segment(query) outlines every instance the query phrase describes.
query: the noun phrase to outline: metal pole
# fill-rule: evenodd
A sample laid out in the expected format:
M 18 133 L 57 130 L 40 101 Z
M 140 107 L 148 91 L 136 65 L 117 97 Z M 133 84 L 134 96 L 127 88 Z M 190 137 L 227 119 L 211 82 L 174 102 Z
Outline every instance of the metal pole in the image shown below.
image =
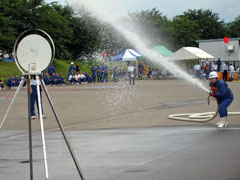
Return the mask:
M 85 180 L 85 178 L 83 174 L 79 164 L 74 153 L 66 135 L 63 127 L 56 112 L 53 104 L 47 89 L 45 84 L 43 80 L 41 78 L 41 82 L 43 86 L 45 93 L 49 102 L 53 112 L 58 124 L 65 141 L 66 144 L 68 148 L 74 162 L 80 177 L 81 177 L 82 180 Z
M 12 100 L 6 113 L 1 123 L 0 128 L 1 129 L 4 123 L 5 122 L 9 112 L 10 112 L 11 109 L 14 103 L 16 98 L 22 87 L 24 80 L 24 79 L 23 77 L 18 87 Z
M 137 77 L 139 77 L 138 68 L 138 63 L 136 58 L 136 73 Z
M 30 85 L 31 87 L 30 80 L 30 76 L 28 76 L 28 86 L 27 84 L 28 91 L 27 89 L 28 95 L 28 118 L 29 134 L 29 153 L 30 169 L 30 180 L 33 180 L 33 163 L 32 148 L 32 132 L 31 117 L 31 104 Z
M 44 129 L 43 120 L 42 113 L 42 109 L 40 90 L 40 80 L 38 75 L 36 75 L 36 80 L 37 92 L 38 106 L 38 110 L 40 118 L 41 134 L 42 138 L 43 150 L 43 157 L 44 161 L 45 173 L 46 180 L 49 179 L 48 168 L 47 160 L 46 149 L 45 138 Z

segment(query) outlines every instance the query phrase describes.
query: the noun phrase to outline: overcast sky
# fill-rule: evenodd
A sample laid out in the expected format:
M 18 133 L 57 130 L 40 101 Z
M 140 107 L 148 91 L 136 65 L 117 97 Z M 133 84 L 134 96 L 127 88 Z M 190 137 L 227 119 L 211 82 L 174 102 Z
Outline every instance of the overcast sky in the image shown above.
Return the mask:
M 125 14 L 128 12 L 138 11 L 142 10 L 151 9 L 155 7 L 159 9 L 163 14 L 170 18 L 175 16 L 181 14 L 188 9 L 198 9 L 202 8 L 205 9 L 209 9 L 216 13 L 218 13 L 220 18 L 225 20 L 223 21 L 228 22 L 233 21 L 236 17 L 240 15 L 240 0 L 83 0 L 86 1 L 96 8 L 99 8 L 115 16 L 118 15 L 120 16 Z M 45 2 L 51 2 L 55 1 L 62 4 L 66 4 L 64 0 L 45 0 Z

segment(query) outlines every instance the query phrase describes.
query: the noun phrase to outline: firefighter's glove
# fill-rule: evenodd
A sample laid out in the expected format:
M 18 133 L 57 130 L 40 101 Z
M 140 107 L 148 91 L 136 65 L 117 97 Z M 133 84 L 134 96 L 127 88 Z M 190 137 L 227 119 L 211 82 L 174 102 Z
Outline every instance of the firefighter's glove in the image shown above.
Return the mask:
M 214 93 L 210 93 L 210 96 L 215 97 L 217 95 Z

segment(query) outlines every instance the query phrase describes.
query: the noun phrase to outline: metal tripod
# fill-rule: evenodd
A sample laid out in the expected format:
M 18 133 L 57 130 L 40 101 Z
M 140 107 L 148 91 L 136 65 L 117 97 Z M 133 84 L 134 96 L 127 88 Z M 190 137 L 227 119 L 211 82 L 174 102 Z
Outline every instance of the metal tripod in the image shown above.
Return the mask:
M 30 85 L 31 87 L 30 81 L 33 75 L 36 76 L 37 95 L 38 109 L 40 120 L 41 132 L 42 142 L 43 152 L 43 156 L 45 172 L 45 179 L 48 180 L 49 178 L 46 149 L 45 138 L 43 119 L 42 108 L 40 86 L 42 83 L 42 86 L 48 100 L 57 122 L 69 151 L 76 167 L 80 177 L 83 180 L 85 180 L 85 176 L 84 178 L 82 171 L 74 153 L 71 146 L 69 141 L 65 133 L 64 129 L 60 120 L 56 112 L 53 104 L 45 84 L 42 78 L 41 74 L 31 74 L 31 76 L 29 72 L 29 74 L 24 74 L 22 75 L 22 79 L 18 87 L 12 100 L 0 126 L 0 130 L 6 120 L 7 116 L 11 109 L 15 101 L 15 100 L 21 89 L 25 80 L 27 80 L 28 94 L 28 123 L 29 143 L 29 152 L 30 172 L 30 180 L 33 180 L 33 163 L 32 142 L 32 135 L 31 114 L 31 104 Z

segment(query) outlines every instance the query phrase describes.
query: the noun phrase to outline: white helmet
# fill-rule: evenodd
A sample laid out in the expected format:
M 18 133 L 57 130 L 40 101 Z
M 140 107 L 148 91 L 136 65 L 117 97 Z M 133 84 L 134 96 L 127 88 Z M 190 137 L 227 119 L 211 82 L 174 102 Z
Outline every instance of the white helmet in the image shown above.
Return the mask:
M 72 65 L 75 63 L 71 62 L 71 66 Z
M 209 74 L 209 79 L 218 78 L 218 76 L 217 72 L 214 71 Z

